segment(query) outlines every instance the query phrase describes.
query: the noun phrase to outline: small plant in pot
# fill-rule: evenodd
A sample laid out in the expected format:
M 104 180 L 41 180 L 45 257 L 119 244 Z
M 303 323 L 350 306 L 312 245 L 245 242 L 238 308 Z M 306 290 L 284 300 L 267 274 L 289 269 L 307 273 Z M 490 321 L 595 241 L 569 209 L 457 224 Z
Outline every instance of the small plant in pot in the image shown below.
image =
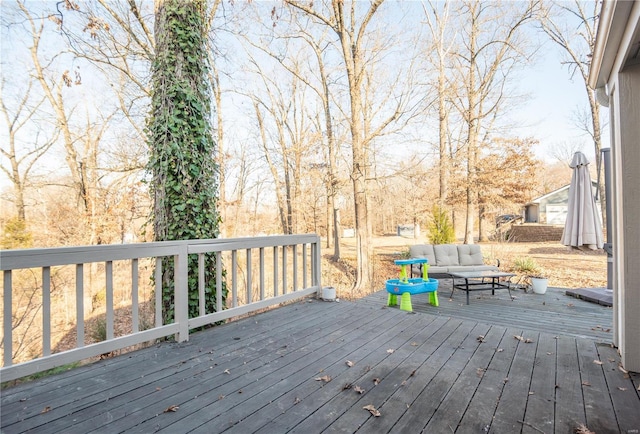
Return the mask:
M 531 287 L 534 293 L 539 294 L 545 294 L 548 286 L 548 277 L 540 271 L 539 273 L 529 276 L 530 287 Z
M 532 289 L 534 293 L 543 294 L 547 291 L 548 279 L 544 273 L 543 269 L 539 266 L 533 258 L 529 257 L 519 257 L 514 259 L 513 264 L 513 270 L 520 276 L 519 280 L 520 284 L 524 286 L 525 290 Z

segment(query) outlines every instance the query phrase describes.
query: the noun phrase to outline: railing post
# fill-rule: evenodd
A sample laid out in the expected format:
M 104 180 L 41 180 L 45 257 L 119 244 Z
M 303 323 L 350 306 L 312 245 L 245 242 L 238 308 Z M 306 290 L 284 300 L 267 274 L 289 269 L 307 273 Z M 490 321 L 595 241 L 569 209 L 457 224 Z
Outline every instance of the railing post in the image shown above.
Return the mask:
M 105 261 L 105 288 L 106 296 L 105 294 L 106 306 L 106 337 L 108 341 L 114 338 L 114 324 L 115 316 L 114 312 L 113 281 L 113 261 Z
M 201 252 L 198 256 L 198 283 L 199 315 L 204 316 L 206 312 L 205 289 L 205 254 Z
M 251 249 L 247 249 L 246 252 L 246 303 L 247 305 L 252 303 L 252 283 L 253 285 L 252 278 L 252 254 Z
M 76 264 L 76 347 L 79 348 L 84 347 L 85 330 L 84 323 L 84 279 L 83 264 Z
M 12 270 L 7 270 L 3 272 L 3 294 L 4 298 L 3 315 L 3 338 L 4 360 L 4 366 L 7 367 L 12 365 L 12 341 L 13 337 L 12 322 L 13 315 L 12 314 Z
M 287 283 L 288 285 L 287 278 L 287 245 L 283 245 L 282 248 L 282 293 L 283 295 L 287 294 Z
M 42 295 L 43 299 L 42 308 L 42 325 L 43 335 L 42 333 L 43 342 L 42 346 L 43 350 L 43 356 L 49 356 L 51 353 L 51 296 L 50 292 L 51 284 L 50 267 L 42 267 Z
M 303 282 L 302 284 L 303 288 L 306 288 L 309 281 L 308 278 L 308 272 L 307 267 L 308 269 L 307 252 L 307 244 L 305 243 L 303 244 L 302 245 L 302 258 Z
M 162 276 L 163 272 L 162 267 L 162 258 L 158 256 L 155 260 L 155 271 L 154 282 L 155 286 L 154 290 L 155 294 L 155 323 L 156 327 L 161 327 L 163 324 L 163 293 Z
M 138 258 L 131 259 L 131 282 L 132 280 L 131 289 L 132 311 L 132 333 L 135 333 L 139 331 L 139 316 L 138 283 L 139 279 Z
M 216 301 L 215 312 L 221 312 L 223 309 L 223 300 L 222 295 L 224 286 L 222 278 L 223 277 L 222 268 L 222 251 L 215 253 L 216 261 Z
M 179 253 L 174 258 L 175 288 L 174 286 L 175 310 L 175 321 L 178 325 L 177 341 L 182 342 L 187 341 L 189 337 L 189 331 L 188 318 L 189 314 L 188 277 L 188 244 L 185 242 L 180 244 L 178 249 Z
M 312 250 L 313 272 L 312 278 L 313 286 L 318 287 L 318 294 L 320 294 L 322 288 L 321 287 L 321 247 L 320 243 L 321 243 L 320 237 L 317 237 L 315 242 L 312 245 Z

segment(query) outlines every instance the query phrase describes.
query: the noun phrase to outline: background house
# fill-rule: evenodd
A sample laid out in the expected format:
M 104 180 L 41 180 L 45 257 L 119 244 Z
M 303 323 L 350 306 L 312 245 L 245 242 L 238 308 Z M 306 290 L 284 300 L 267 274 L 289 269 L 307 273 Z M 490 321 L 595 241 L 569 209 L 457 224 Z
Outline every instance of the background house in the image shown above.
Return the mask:
M 524 205 L 524 209 L 523 213 L 524 219 L 524 223 L 536 223 L 552 225 L 564 225 L 566 221 L 567 212 L 569 197 L 569 183 L 565 186 L 539 197 Z M 592 180 L 592 190 L 595 198 L 597 190 L 597 182 Z M 596 201 L 599 210 L 600 208 L 600 203 L 598 199 Z

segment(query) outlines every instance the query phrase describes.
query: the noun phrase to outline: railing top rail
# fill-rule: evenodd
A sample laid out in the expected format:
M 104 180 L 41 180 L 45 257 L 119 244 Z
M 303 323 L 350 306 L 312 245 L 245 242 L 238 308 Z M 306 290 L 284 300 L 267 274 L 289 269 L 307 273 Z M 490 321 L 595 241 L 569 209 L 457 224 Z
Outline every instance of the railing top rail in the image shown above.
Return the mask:
M 212 251 L 235 250 L 280 246 L 289 246 L 298 244 L 319 242 L 319 236 L 312 234 L 306 234 L 302 235 L 284 235 L 260 237 L 242 238 L 226 239 L 225 242 L 220 242 L 210 243 L 206 242 L 194 244 L 192 242 L 189 246 L 189 253 L 200 253 Z
M 317 242 L 320 238 L 315 234 L 305 234 L 301 235 L 285 235 L 256 237 L 205 239 L 125 244 L 25 249 L 5 250 L 0 252 L 0 271 L 66 265 L 150 257 L 158 257 L 174 255 L 182 248 L 187 247 L 190 253 L 195 253 L 288 245 Z

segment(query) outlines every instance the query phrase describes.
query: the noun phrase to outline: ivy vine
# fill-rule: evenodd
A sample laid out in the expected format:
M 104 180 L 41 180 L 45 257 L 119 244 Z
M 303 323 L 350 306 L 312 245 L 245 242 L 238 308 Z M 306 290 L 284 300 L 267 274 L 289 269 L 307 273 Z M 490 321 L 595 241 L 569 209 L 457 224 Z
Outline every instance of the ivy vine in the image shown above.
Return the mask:
M 215 159 L 216 145 L 211 124 L 210 83 L 208 79 L 207 48 L 207 25 L 205 19 L 206 0 L 164 0 L 156 12 L 156 51 L 152 69 L 152 90 L 151 111 L 147 125 L 150 154 L 148 166 L 154 203 L 153 214 L 154 238 L 158 241 L 217 238 L 221 221 L 217 207 L 218 197 L 218 169 Z M 175 315 L 173 291 L 174 267 L 173 258 L 164 258 L 163 263 L 163 314 L 165 324 L 173 321 Z M 209 254 L 205 259 L 205 292 L 207 313 L 216 310 L 215 261 Z M 198 316 L 198 295 L 197 256 L 189 257 L 189 317 Z M 226 289 L 221 283 L 223 302 L 226 298 Z

